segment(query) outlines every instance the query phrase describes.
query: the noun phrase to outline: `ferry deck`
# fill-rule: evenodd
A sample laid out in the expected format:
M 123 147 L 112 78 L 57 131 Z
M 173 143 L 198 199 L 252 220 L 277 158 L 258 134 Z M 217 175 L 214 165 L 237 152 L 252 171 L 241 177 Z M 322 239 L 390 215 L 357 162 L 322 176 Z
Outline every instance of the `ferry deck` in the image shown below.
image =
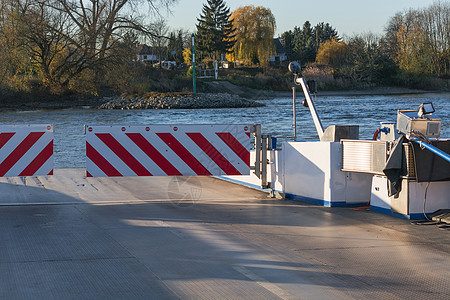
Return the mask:
M 346 207 L 327 207 L 312 205 L 305 202 L 270 198 L 263 192 L 211 177 L 161 177 L 85 178 L 83 169 L 55 169 L 54 176 L 45 176 L 0 178 L 0 299 L 450 299 L 450 237 L 448 229 L 432 225 L 414 225 L 411 221 L 373 212 Z

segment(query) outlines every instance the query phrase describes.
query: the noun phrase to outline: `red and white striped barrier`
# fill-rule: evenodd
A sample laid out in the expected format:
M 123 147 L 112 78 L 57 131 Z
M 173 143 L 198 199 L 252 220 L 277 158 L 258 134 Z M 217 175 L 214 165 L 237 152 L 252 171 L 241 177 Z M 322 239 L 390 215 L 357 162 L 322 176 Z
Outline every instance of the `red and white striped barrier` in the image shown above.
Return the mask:
M 0 128 L 0 177 L 19 176 L 49 175 L 53 174 L 53 125 L 2 125 Z
M 149 126 L 88 126 L 86 134 L 87 176 L 92 177 L 117 176 L 167 176 L 218 175 L 250 175 L 250 125 L 151 125 Z

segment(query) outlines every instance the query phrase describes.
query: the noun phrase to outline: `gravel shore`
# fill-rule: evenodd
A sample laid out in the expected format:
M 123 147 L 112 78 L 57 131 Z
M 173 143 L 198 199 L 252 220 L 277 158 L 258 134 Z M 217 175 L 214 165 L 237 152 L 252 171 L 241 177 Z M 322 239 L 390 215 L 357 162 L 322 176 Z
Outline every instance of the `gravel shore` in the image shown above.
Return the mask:
M 242 98 L 241 96 L 225 93 L 220 93 L 216 94 L 199 94 L 169 95 L 165 95 L 145 97 L 113 97 L 109 100 L 98 107 L 100 109 L 152 109 L 188 109 L 211 108 L 229 108 L 252 107 L 257 107 L 264 106 L 264 104 Z

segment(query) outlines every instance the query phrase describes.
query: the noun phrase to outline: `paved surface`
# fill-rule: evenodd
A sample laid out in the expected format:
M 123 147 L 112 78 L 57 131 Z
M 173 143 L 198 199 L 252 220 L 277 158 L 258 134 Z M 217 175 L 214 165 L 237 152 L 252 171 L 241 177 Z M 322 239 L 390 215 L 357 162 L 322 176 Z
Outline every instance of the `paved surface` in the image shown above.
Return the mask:
M 292 201 L 268 199 L 264 193 L 212 178 L 84 178 L 80 169 L 59 169 L 53 177 L 0 178 L 0 299 L 260 299 L 450 299 L 450 232 L 433 226 L 412 225 L 407 221 L 376 213 L 343 208 L 326 208 Z

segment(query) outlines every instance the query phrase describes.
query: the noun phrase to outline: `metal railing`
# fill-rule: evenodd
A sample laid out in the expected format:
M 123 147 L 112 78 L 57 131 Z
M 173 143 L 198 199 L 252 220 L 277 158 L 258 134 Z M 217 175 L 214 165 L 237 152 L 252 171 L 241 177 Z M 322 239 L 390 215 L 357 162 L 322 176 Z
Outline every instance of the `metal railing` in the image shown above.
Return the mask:
M 428 150 L 444 159 L 448 162 L 450 163 L 450 155 L 436 147 L 432 145 L 417 139 L 412 139 L 412 141 L 418 144 L 422 147 L 428 149 Z

